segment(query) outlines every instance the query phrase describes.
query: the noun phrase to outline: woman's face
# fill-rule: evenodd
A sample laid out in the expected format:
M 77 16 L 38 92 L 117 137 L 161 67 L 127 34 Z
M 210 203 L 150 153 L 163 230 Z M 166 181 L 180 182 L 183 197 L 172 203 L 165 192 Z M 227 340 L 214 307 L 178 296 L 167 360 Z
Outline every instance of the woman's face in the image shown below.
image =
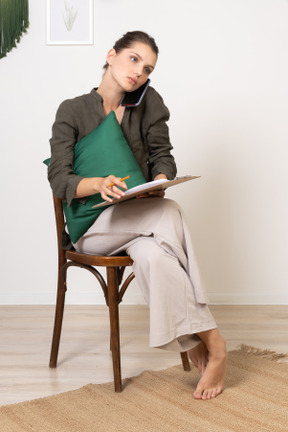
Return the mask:
M 110 66 L 111 76 L 121 88 L 123 91 L 128 92 L 138 89 L 141 85 L 145 83 L 155 67 L 157 59 L 157 55 L 153 51 L 150 46 L 140 42 L 136 42 L 128 48 L 122 50 L 118 53 L 113 49 L 108 52 L 107 61 Z

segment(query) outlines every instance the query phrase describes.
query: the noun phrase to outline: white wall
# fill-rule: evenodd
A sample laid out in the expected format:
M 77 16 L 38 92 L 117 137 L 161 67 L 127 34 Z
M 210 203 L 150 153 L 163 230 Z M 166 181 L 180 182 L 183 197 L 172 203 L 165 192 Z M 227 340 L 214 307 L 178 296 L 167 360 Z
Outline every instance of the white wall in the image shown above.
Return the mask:
M 49 139 L 56 109 L 62 100 L 88 92 L 99 83 L 106 53 L 116 39 L 128 30 L 141 29 L 153 34 L 160 48 L 159 62 L 152 76 L 152 84 L 163 96 L 171 112 L 170 128 L 179 175 L 187 174 L 201 175 L 201 179 L 169 191 L 168 196 L 177 199 L 186 211 L 204 280 L 213 303 L 288 304 L 288 226 L 287 184 L 288 132 L 288 0 L 168 0 L 149 0 L 137 6 L 133 0 L 94 0 L 94 46 L 46 46 L 46 12 L 44 0 L 30 0 L 30 28 L 17 47 L 0 61 L 1 178 L 1 287 L 0 303 L 5 304 L 54 304 L 56 284 L 56 247 L 51 195 L 42 160 L 49 156 Z M 103 303 L 100 288 L 95 288 L 94 279 L 83 271 L 74 269 L 70 272 L 68 303 Z M 126 303 L 144 302 L 135 283 L 126 297 Z

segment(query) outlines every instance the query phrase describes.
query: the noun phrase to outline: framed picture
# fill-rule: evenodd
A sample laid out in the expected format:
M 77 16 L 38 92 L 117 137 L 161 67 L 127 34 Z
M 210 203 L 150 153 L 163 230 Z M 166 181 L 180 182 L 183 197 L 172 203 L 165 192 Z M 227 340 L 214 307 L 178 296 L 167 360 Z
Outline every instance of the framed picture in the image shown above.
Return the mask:
M 93 45 L 93 0 L 47 0 L 47 45 Z

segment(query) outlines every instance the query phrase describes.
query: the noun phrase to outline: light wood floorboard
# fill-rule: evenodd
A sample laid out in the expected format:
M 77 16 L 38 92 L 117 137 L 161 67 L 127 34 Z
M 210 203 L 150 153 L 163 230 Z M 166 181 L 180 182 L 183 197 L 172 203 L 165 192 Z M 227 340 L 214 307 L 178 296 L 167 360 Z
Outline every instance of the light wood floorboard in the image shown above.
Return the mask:
M 47 396 L 75 389 L 90 383 L 101 383 L 113 380 L 111 357 L 109 347 L 109 322 L 107 306 L 66 306 L 60 347 L 58 367 L 54 369 L 48 368 L 54 313 L 54 306 L 0 306 L 0 405 L 10 404 Z M 220 330 L 227 342 L 228 350 L 234 349 L 242 343 L 279 352 L 288 352 L 288 306 L 228 306 L 210 306 Z M 122 377 L 136 376 L 146 369 L 157 370 L 180 364 L 180 356 L 176 353 L 149 348 L 149 312 L 147 306 L 135 306 L 121 305 L 120 310 Z

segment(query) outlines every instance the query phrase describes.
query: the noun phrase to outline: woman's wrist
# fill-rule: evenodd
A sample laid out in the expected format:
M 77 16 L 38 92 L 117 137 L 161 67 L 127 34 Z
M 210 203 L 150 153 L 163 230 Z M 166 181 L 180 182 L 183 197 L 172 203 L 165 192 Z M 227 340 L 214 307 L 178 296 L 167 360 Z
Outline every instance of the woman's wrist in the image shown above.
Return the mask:
M 92 195 L 100 192 L 100 187 L 99 189 L 100 182 L 100 178 L 94 177 L 92 178 L 83 178 L 79 183 L 76 189 L 74 198 L 80 198 Z

